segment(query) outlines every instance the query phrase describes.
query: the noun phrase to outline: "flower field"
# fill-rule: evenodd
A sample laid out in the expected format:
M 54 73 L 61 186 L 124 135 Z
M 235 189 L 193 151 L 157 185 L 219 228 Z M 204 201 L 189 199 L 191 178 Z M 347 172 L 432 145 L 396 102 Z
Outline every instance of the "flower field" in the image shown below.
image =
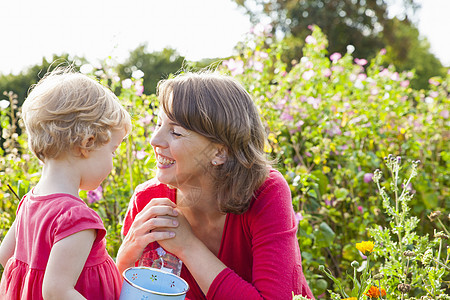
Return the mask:
M 216 64 L 214 68 L 232 75 L 244 84 L 259 106 L 268 135 L 266 151 L 277 163 L 277 167 L 288 181 L 299 226 L 298 235 L 306 277 L 316 298 L 335 299 L 355 298 L 360 299 L 448 299 L 450 279 L 449 248 L 450 201 L 449 96 L 450 74 L 445 78 L 430 78 L 428 90 L 416 90 L 409 86 L 415 70 L 400 73 L 383 63 L 384 49 L 372 61 L 352 56 L 352 46 L 348 46 L 347 53 L 327 53 L 327 39 L 318 28 L 313 26 L 303 49 L 303 56 L 289 66 L 282 61 L 285 46 L 262 30 L 255 32 L 239 45 L 237 56 Z M 133 117 L 133 132 L 120 147 L 114 160 L 114 170 L 97 191 L 81 192 L 80 196 L 101 216 L 107 229 L 108 250 L 114 258 L 121 243 L 120 230 L 128 202 L 136 185 L 152 177 L 155 163 L 149 141 L 157 112 L 156 96 L 142 94 L 142 72 L 134 72 L 132 78 L 120 81 L 111 62 L 107 60 L 91 73 L 114 91 Z M 0 238 L 3 238 L 14 219 L 18 201 L 39 178 L 40 164 L 27 149 L 27 143 L 20 117 L 20 109 L 14 95 L 7 92 L 1 102 L 0 120 L 5 142 L 0 150 Z

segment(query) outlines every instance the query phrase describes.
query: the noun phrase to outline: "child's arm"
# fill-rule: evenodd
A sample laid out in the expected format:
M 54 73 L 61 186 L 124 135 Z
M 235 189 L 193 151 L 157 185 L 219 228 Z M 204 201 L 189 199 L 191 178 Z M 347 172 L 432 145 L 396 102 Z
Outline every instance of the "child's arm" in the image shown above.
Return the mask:
M 43 299 L 86 299 L 78 292 L 74 288 L 83 269 L 92 247 L 94 241 L 96 237 L 96 231 L 91 229 L 78 232 L 59 241 L 53 245 L 45 272 L 43 283 Z
M 0 245 L 0 263 L 3 267 L 4 269 L 9 258 L 13 256 L 15 249 L 15 243 L 16 245 L 15 236 L 15 220 Z

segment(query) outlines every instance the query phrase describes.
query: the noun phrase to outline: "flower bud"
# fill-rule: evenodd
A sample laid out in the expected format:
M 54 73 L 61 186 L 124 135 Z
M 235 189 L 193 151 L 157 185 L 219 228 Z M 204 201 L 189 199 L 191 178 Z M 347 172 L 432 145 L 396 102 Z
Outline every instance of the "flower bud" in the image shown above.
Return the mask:
M 384 274 L 383 273 L 379 273 L 373 276 L 374 281 L 375 280 L 380 280 L 384 278 Z
M 319 270 L 323 272 L 325 269 L 326 268 L 322 265 L 319 265 Z
M 403 293 L 407 293 L 411 290 L 411 286 L 409 284 L 401 283 L 397 286 L 397 287 L 399 291 Z
M 445 240 L 449 239 L 449 236 L 442 232 L 438 232 L 436 233 L 435 234 L 435 238 L 436 238 L 447 239 Z
M 403 254 L 405 257 L 414 257 L 415 255 L 416 254 L 412 251 L 406 250 L 408 251 L 404 251 Z
M 441 214 L 441 212 L 439 211 L 435 211 L 431 213 L 428 217 L 432 223 L 433 222 L 434 222 L 436 218 L 438 218 Z
M 353 261 L 351 264 L 352 267 L 354 268 L 358 268 L 359 267 L 359 263 L 357 261 Z

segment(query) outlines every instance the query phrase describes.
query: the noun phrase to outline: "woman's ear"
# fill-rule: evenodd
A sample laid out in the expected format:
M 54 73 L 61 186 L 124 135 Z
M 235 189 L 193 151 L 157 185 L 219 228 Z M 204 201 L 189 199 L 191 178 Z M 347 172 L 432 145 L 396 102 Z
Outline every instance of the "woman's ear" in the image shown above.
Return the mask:
M 223 145 L 217 145 L 217 149 L 215 154 L 213 158 L 211 163 L 215 166 L 221 165 L 225 163 L 228 157 L 228 152 L 227 148 Z
M 88 158 L 91 151 L 90 149 L 89 151 L 89 147 L 91 147 L 94 142 L 94 136 L 91 135 L 83 139 L 81 143 L 81 147 L 78 147 L 79 154 L 84 158 Z

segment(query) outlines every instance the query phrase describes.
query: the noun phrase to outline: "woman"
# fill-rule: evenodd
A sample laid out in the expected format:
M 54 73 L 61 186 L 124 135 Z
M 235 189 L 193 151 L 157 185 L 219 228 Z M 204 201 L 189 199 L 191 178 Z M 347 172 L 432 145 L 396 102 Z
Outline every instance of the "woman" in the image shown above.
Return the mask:
M 313 298 L 302 271 L 300 251 L 296 235 L 297 230 L 289 186 L 281 174 L 272 168 L 264 153 L 265 133 L 258 111 L 249 94 L 239 83 L 227 76 L 208 73 L 196 74 L 188 73 L 159 83 L 158 90 L 160 109 L 157 125 L 151 141 L 156 156 L 157 166 L 156 177 L 137 187 L 129 206 L 124 223 L 123 233 L 125 237 L 117 258 L 117 264 L 121 272 L 134 265 L 139 259 L 160 246 L 183 261 L 181 275 L 190 285 L 187 299 L 292 299 L 292 292 Z

